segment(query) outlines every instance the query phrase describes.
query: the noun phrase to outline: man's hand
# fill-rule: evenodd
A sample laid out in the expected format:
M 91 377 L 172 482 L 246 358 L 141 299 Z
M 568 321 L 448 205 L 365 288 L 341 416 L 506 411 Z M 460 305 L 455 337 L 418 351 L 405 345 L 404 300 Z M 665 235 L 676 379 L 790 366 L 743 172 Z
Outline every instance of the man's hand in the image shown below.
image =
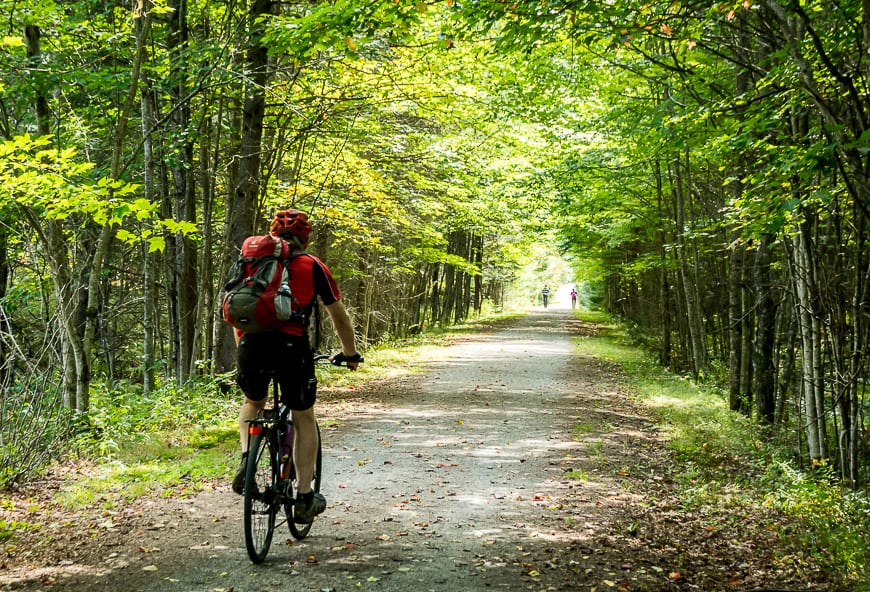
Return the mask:
M 338 366 L 345 365 L 352 371 L 356 370 L 359 364 L 363 362 L 363 356 L 358 352 L 351 356 L 347 356 L 342 352 L 339 353 L 330 358 L 330 362 L 334 365 Z

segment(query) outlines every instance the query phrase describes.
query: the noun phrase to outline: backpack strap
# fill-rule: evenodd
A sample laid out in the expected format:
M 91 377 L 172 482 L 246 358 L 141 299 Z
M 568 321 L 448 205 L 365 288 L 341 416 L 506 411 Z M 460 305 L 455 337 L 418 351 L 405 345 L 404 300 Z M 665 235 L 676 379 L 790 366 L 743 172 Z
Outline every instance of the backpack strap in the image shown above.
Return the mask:
M 286 241 L 280 237 L 270 234 L 269 235 L 274 241 L 275 245 L 275 249 L 272 255 L 273 256 L 280 259 L 283 250 L 283 246 Z M 288 247 L 289 249 L 289 243 L 287 243 Z
M 298 300 L 296 299 L 295 295 L 291 295 L 294 306 L 294 311 L 289 319 L 299 323 L 308 328 L 312 307 L 316 308 L 317 299 L 316 294 L 313 301 L 308 307 L 300 309 Z M 290 277 L 290 262 L 297 257 L 304 255 L 309 255 L 304 250 L 298 249 L 294 249 L 292 244 L 288 243 L 291 249 L 290 253 L 287 257 L 283 257 L 279 259 Z

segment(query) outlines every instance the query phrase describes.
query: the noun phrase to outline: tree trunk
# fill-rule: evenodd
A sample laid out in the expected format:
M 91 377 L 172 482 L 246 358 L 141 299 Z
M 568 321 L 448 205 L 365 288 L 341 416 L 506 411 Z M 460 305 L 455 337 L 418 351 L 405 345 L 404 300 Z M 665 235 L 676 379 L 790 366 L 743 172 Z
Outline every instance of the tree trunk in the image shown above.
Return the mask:
M 786 326 L 781 341 L 783 352 L 780 366 L 779 385 L 777 391 L 777 402 L 776 423 L 782 423 L 785 419 L 787 404 L 795 376 L 796 367 L 795 360 L 795 346 L 797 322 L 793 313 L 795 308 L 792 302 L 787 314 L 782 315 Z
M 813 464 L 827 458 L 825 417 L 823 402 L 817 395 L 824 385 L 820 362 L 821 358 L 819 326 L 814 307 L 815 288 L 812 270 L 812 260 L 809 251 L 811 247 L 810 222 L 803 222 L 800 227 L 800 231 L 793 239 L 793 280 L 795 284 L 796 302 L 801 344 L 802 374 L 802 390 L 806 415 L 805 423 L 809 456 Z
M 661 335 L 661 346 L 659 354 L 659 361 L 665 367 L 671 367 L 671 330 L 671 289 L 668 272 L 668 258 L 665 232 L 661 223 L 657 231 L 659 258 L 659 295 L 662 314 Z M 658 219 L 665 220 L 666 214 L 663 205 L 664 199 L 663 182 L 661 170 L 661 163 L 657 158 L 654 165 L 654 172 L 656 184 L 656 198 Z
M 255 215 L 260 186 L 260 177 L 259 173 L 262 149 L 263 123 L 265 112 L 265 90 L 270 77 L 267 50 L 260 40 L 261 33 L 258 18 L 271 13 L 274 4 L 272 0 L 253 0 L 250 8 L 249 19 L 250 26 L 246 68 L 247 80 L 244 107 L 241 124 L 239 164 L 237 179 L 229 215 L 229 242 L 232 247 L 239 248 L 246 237 L 254 234 L 256 228 Z
M 143 241 L 140 251 L 143 263 L 142 294 L 142 394 L 147 396 L 154 390 L 155 382 L 154 378 L 155 346 L 154 314 L 157 309 L 157 305 L 154 288 L 156 278 L 154 277 L 156 264 L 154 256 L 150 251 L 148 243 Z M 156 122 L 154 115 L 156 97 L 151 87 L 150 80 L 144 80 L 139 98 L 142 121 L 142 195 L 149 203 L 155 200 L 154 162 L 154 145 L 152 133 Z M 149 0 L 143 0 L 142 10 L 134 13 L 137 39 L 145 40 L 148 36 L 151 23 L 150 11 L 152 4 Z M 138 43 L 136 50 L 142 54 L 142 62 L 146 59 L 144 43 Z
M 706 371 L 708 364 L 708 354 L 705 342 L 705 336 L 700 306 L 697 277 L 693 272 L 694 266 L 690 263 L 688 253 L 690 246 L 690 239 L 685 235 L 689 224 L 686 212 L 686 193 L 690 190 L 686 187 L 682 172 L 682 165 L 678 158 L 674 158 L 674 177 L 673 181 L 676 210 L 676 225 L 678 229 L 678 243 L 679 269 L 682 279 L 686 309 L 686 319 L 692 358 L 692 370 L 696 376 Z
M 765 234 L 760 239 L 756 253 L 753 275 L 756 317 L 755 345 L 753 356 L 753 384 L 752 391 L 759 420 L 771 425 L 775 418 L 775 367 L 773 361 L 776 313 L 770 278 L 771 255 L 770 246 L 773 240 L 773 235 Z
M 7 367 L 7 340 L 3 338 L 3 334 L 11 332 L 8 318 L 2 304 L 5 300 L 7 290 L 9 274 L 8 255 L 8 234 L 5 228 L 5 221 L 0 221 L 0 385 L 9 385 L 12 374 L 11 368 Z
M 89 383 L 89 369 L 88 352 L 84 343 L 81 328 L 78 322 L 79 302 L 76 279 L 62 227 L 57 220 L 43 218 L 41 214 L 26 208 L 25 213 L 31 225 L 36 231 L 45 256 L 52 270 L 52 277 L 57 305 L 57 315 L 62 337 L 63 388 L 62 399 L 64 406 L 84 411 L 88 397 Z M 40 136 L 48 136 L 50 132 L 48 104 L 44 88 L 36 84 L 37 92 L 35 107 L 37 129 Z M 37 26 L 27 25 L 24 32 L 28 59 L 38 61 L 41 56 L 41 31 Z
M 212 255 L 214 244 L 213 212 L 215 193 L 215 176 L 213 172 L 210 148 L 210 137 L 211 132 L 209 107 L 207 105 L 199 127 L 200 143 L 198 170 L 200 179 L 199 183 L 202 193 L 202 260 L 199 280 L 196 328 L 202 341 L 201 350 L 205 356 L 210 356 L 213 351 L 215 326 L 216 322 L 215 273 L 216 271 Z M 208 369 L 214 373 L 214 364 Z
M 248 14 L 249 40 L 244 67 L 245 73 L 244 106 L 239 120 L 238 153 L 233 159 L 230 178 L 235 180 L 232 193 L 227 202 L 227 228 L 225 246 L 221 260 L 221 278 L 225 277 L 245 238 L 256 231 L 255 215 L 260 187 L 260 168 L 265 110 L 265 90 L 270 77 L 267 49 L 262 43 L 259 18 L 271 13 L 275 3 L 271 0 L 252 0 Z M 222 370 L 228 370 L 234 363 L 233 354 L 235 347 L 232 338 L 232 328 L 224 323 L 216 342 L 217 363 Z
M 176 221 L 196 222 L 196 212 L 193 152 L 193 143 L 191 139 L 189 93 L 186 82 L 189 76 L 187 70 L 188 63 L 185 57 L 189 39 L 187 21 L 187 0 L 171 0 L 168 6 L 174 10 L 169 21 L 168 49 L 170 54 L 170 68 L 171 124 L 169 136 L 175 139 L 172 162 L 173 216 Z M 178 335 L 175 364 L 175 374 L 178 381 L 183 382 L 189 377 L 195 356 L 194 346 L 197 294 L 196 263 L 196 245 L 193 240 L 179 232 L 174 238 L 175 246 L 172 268 L 175 274 L 174 281 L 178 325 L 176 329 Z
M 737 235 L 736 230 L 732 236 L 732 244 L 729 255 L 728 298 L 728 319 L 729 326 L 728 337 L 729 351 L 728 364 L 729 408 L 733 411 L 744 412 L 746 403 L 741 386 L 742 353 L 743 333 L 743 305 L 742 284 L 744 249 L 742 245 L 737 242 Z

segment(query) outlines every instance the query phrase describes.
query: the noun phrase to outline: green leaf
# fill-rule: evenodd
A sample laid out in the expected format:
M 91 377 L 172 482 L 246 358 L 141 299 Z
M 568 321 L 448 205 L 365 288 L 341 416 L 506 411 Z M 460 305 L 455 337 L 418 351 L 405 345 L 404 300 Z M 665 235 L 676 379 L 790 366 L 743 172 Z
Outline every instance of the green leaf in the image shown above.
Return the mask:
M 153 237 L 148 240 L 149 247 L 148 251 L 149 253 L 158 252 L 164 252 L 166 245 L 164 237 Z

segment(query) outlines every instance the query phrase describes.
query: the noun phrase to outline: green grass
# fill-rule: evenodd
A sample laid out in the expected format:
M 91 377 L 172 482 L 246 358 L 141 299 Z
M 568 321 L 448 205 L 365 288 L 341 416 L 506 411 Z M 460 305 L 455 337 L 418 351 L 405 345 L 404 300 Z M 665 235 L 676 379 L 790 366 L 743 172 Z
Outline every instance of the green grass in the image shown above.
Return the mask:
M 564 477 L 573 480 L 588 481 L 588 475 L 585 470 L 579 469 L 571 469 L 563 474 Z
M 580 422 L 573 427 L 572 434 L 572 440 L 579 441 L 583 435 L 596 432 L 596 427 L 594 423 L 588 422 Z
M 864 533 L 870 531 L 870 502 L 865 492 L 855 493 L 839 485 L 834 478 L 823 471 L 808 473 L 797 469 L 790 450 L 763 436 L 760 428 L 749 419 L 728 409 L 725 393 L 711 386 L 698 384 L 684 377 L 674 375 L 657 365 L 649 355 L 632 343 L 616 324 L 598 315 L 581 313 L 580 319 L 601 324 L 602 330 L 598 336 L 577 338 L 574 343 L 578 353 L 610 362 L 622 367 L 625 384 L 641 403 L 650 409 L 667 436 L 669 445 L 677 462 L 673 474 L 684 507 L 698 510 L 723 508 L 733 508 L 732 516 L 739 516 L 741 507 L 747 511 L 769 508 L 788 516 L 787 524 L 771 523 L 770 528 L 778 528 L 783 542 L 808 550 L 813 561 L 851 579 L 855 590 L 870 591 L 870 584 L 861 584 L 870 578 L 870 548 L 865 543 Z

